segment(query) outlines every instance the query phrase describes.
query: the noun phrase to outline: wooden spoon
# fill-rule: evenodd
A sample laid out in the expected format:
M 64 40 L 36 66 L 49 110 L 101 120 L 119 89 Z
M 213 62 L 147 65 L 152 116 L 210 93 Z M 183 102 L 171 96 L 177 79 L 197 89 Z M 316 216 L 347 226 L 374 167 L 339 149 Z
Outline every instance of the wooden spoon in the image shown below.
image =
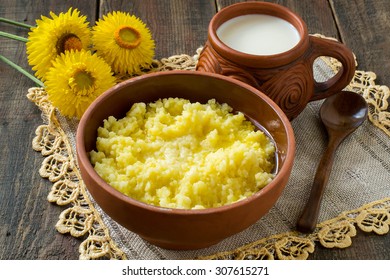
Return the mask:
M 328 136 L 328 145 L 322 157 L 317 169 L 309 198 L 301 216 L 298 220 L 297 225 L 297 229 L 302 232 L 312 232 L 316 226 L 322 198 L 332 167 L 335 152 L 339 145 L 346 137 L 360 126 L 366 120 L 368 109 L 367 104 L 362 96 L 353 92 L 345 91 L 340 92 L 326 99 L 320 109 L 320 117 L 327 130 Z

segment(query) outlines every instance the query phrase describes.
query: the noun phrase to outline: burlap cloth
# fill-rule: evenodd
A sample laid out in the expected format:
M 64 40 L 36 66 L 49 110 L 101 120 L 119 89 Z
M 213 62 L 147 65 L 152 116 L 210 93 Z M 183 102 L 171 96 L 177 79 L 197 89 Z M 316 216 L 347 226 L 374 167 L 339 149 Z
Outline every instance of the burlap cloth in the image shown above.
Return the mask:
M 39 172 L 41 176 L 50 180 L 53 184 L 48 196 L 49 201 L 65 207 L 55 228 L 61 233 L 69 234 L 82 240 L 79 249 L 80 259 L 191 259 L 195 258 L 218 259 L 306 259 L 309 253 L 313 253 L 316 245 L 332 248 L 342 248 L 350 246 L 357 229 L 378 234 L 388 234 L 390 222 L 390 115 L 388 108 L 389 88 L 375 84 L 375 73 L 357 70 L 355 77 L 348 88 L 364 96 L 370 107 L 369 119 L 342 143 L 337 152 L 333 168 L 324 197 L 319 218 L 320 223 L 312 234 L 301 234 L 293 230 L 308 197 L 316 168 L 327 142 L 326 132 L 319 119 L 318 112 L 322 101 L 311 102 L 305 109 L 292 123 L 297 143 L 296 157 L 291 177 L 288 184 L 279 200 L 269 213 L 248 229 L 227 239 L 212 247 L 194 251 L 177 251 L 165 250 L 147 243 L 138 236 L 122 227 L 105 214 L 93 200 L 86 189 L 80 176 L 75 158 L 75 135 L 78 122 L 64 118 L 51 106 L 43 89 L 33 88 L 29 89 L 28 98 L 41 109 L 44 123 L 36 129 L 36 136 L 33 141 L 33 148 L 42 153 L 44 159 Z M 165 71 L 180 69 L 194 70 L 199 52 L 194 56 L 180 55 L 156 61 L 153 68 L 147 71 Z M 314 67 L 316 81 L 323 81 L 334 75 L 339 66 L 337 61 L 324 57 L 317 60 Z

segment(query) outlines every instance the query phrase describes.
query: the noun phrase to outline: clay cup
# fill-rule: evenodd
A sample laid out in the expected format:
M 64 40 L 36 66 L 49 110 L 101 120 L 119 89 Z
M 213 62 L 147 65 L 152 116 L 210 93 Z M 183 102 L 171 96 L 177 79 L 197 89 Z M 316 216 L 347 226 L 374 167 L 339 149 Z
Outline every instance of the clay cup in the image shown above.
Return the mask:
M 218 12 L 212 19 L 209 25 L 207 41 L 200 55 L 196 71 L 202 71 L 216 73 L 231 77 L 244 82 L 260 90 L 270 97 L 283 111 L 287 116 L 291 120 L 298 116 L 306 106 L 308 102 L 325 98 L 338 92 L 347 86 L 353 78 L 355 71 L 355 62 L 353 54 L 345 45 L 337 41 L 309 35 L 305 22 L 296 14 L 287 8 L 277 4 L 262 2 L 242 2 L 227 7 Z M 299 35 L 298 41 L 292 48 L 279 53 L 262 55 L 243 52 L 229 46 L 222 41 L 217 34 L 218 28 L 227 21 L 240 16 L 254 14 L 264 14 L 282 19 L 288 22 L 295 28 Z M 321 56 L 333 57 L 339 61 L 342 65 L 338 73 L 325 82 L 318 82 L 314 79 L 313 68 L 314 61 Z

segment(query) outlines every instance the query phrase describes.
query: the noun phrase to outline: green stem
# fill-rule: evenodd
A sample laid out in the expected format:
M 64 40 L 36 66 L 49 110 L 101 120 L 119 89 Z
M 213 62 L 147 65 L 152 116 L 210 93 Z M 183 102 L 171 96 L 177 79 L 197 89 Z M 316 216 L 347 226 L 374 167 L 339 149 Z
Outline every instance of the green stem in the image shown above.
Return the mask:
M 44 87 L 44 85 L 42 81 L 41 81 L 18 65 L 14 63 L 5 57 L 1 55 L 0 56 L 0 61 L 2 61 L 4 62 L 15 69 L 29 78 L 33 81 L 38 85 L 41 87 Z
M 2 22 L 18 26 L 30 29 L 30 28 L 34 27 L 33 26 L 26 24 L 15 21 L 1 17 L 0 18 L 0 22 Z
M 23 42 L 28 42 L 28 39 L 27 38 L 12 34 L 7 33 L 2 31 L 0 31 L 0 36 L 16 40 Z

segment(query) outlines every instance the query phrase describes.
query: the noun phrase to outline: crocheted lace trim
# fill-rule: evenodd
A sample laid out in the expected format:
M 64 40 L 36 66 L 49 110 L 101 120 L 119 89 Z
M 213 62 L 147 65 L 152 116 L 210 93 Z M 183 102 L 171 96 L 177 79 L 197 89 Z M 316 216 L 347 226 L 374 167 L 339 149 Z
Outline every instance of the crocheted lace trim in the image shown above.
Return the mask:
M 126 259 L 126 255 L 115 243 L 111 238 L 109 231 L 92 202 L 81 178 L 68 136 L 61 126 L 57 117 L 55 108 L 49 102 L 45 91 L 41 88 L 30 88 L 26 96 L 40 108 L 44 124 L 39 126 L 36 130 L 36 136 L 32 142 L 33 149 L 40 152 L 44 157 L 39 173 L 43 178 L 47 178 L 53 184 L 47 198 L 49 202 L 67 207 L 61 214 L 55 227 L 60 233 L 83 239 L 79 247 L 79 259 Z M 367 204 L 357 209 L 341 213 L 338 217 L 319 224 L 312 234 L 302 234 L 298 232 L 288 232 L 268 237 L 246 245 L 232 251 L 222 252 L 209 256 L 202 256 L 198 259 L 307 259 L 310 253 L 314 252 L 316 242 L 327 248 L 344 248 L 350 246 L 357 227 L 366 232 L 372 232 L 382 235 L 389 232 L 390 218 L 390 197 Z M 348 88 L 363 95 L 369 105 L 369 120 L 376 126 L 390 136 L 390 114 L 388 108 L 388 102 L 390 91 L 388 87 L 375 84 L 376 75 L 372 72 L 356 71 L 355 76 Z M 178 69 L 195 70 L 200 48 L 195 56 L 177 55 L 154 62 L 151 68 L 144 72 L 165 71 Z M 330 58 L 322 58 L 336 73 L 340 66 L 338 62 Z

